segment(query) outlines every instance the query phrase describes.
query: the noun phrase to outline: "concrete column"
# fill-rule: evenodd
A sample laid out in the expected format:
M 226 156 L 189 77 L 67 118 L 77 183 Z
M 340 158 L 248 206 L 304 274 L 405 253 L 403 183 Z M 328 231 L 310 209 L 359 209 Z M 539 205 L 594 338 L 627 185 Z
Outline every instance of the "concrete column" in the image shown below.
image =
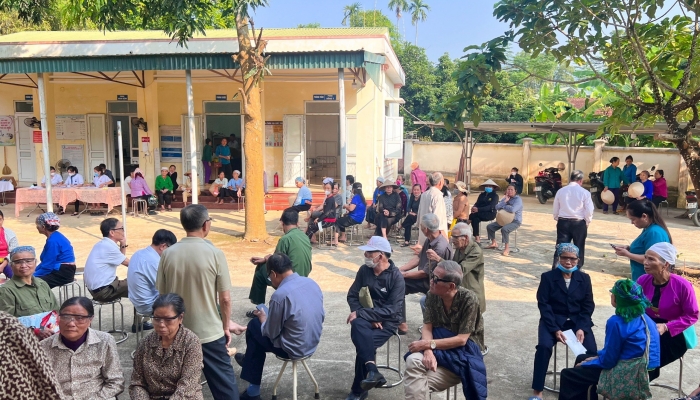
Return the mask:
M 340 175 L 339 180 L 340 184 L 339 187 L 344 199 L 345 199 L 346 193 L 345 176 L 347 175 L 347 145 L 346 130 L 345 89 L 344 68 L 339 68 L 338 71 L 339 109 L 339 133 L 340 155 Z
M 521 175 L 523 178 L 523 193 L 527 195 L 529 192 L 529 187 L 530 167 L 531 145 L 534 139 L 530 138 L 523 138 L 522 141 L 522 156 Z
M 602 165 L 603 157 L 603 148 L 606 142 L 606 141 L 602 139 L 594 140 L 594 157 L 593 170 L 596 172 L 600 172 L 602 169 L 603 163 Z
M 160 166 L 155 164 L 155 151 L 160 148 L 160 142 L 158 112 L 158 85 L 154 79 L 155 71 L 145 71 L 145 88 L 137 88 L 136 92 L 137 96 L 137 108 L 138 117 L 142 118 L 148 123 L 148 133 L 139 129 L 139 167 L 146 174 L 145 178 L 149 186 L 153 189 L 156 177 L 160 175 Z M 143 137 L 149 138 L 149 152 L 144 152 L 142 142 Z
M 686 209 L 686 204 L 685 191 L 687 191 L 689 186 L 690 180 L 689 174 L 686 162 L 682 156 L 679 156 L 680 163 L 679 164 L 679 171 L 678 192 L 677 207 L 681 209 Z
M 50 74 L 44 74 L 44 108 L 40 103 L 39 89 L 33 89 L 34 116 L 40 118 L 42 112 L 45 112 L 45 120 L 41 127 L 46 127 L 48 136 L 47 152 L 49 163 L 46 167 L 47 171 L 60 157 L 60 147 L 55 136 L 55 114 L 54 85 L 49 81 Z M 43 155 L 43 143 L 34 143 L 35 159 L 36 183 L 40 184 L 42 179 L 45 175 L 45 163 Z M 52 165 L 50 160 L 54 160 Z M 17 122 L 22 123 L 22 121 Z
M 44 73 L 38 73 L 37 76 L 39 102 L 40 104 L 40 112 L 42 144 L 41 143 L 43 158 L 43 171 L 46 178 L 45 184 L 46 188 L 46 192 L 47 212 L 53 212 L 53 206 L 51 185 L 49 143 L 48 138 L 48 127 L 46 107 L 46 94 L 44 77 Z
M 191 70 L 187 69 L 186 71 L 186 81 L 187 103 L 188 115 L 189 137 L 190 151 L 189 155 L 191 164 L 190 168 L 192 188 L 192 204 L 198 204 L 199 186 L 199 181 L 197 168 L 198 164 L 197 155 L 197 148 L 195 124 L 194 111 L 194 105 Z M 244 153 L 242 148 L 242 154 L 244 160 L 245 158 Z

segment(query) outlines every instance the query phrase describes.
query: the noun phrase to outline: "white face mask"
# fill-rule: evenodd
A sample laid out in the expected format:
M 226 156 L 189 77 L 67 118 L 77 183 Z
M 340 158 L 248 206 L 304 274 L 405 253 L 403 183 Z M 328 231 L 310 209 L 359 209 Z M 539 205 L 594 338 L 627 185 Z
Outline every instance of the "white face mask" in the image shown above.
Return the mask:
M 51 176 L 55 176 L 56 174 L 56 172 L 51 172 L 50 174 Z
M 373 258 L 369 257 L 365 257 L 365 261 L 364 265 L 371 268 L 375 268 L 378 264 L 378 263 L 379 262 L 375 263 Z
M 511 176 L 515 176 L 516 174 L 516 172 L 511 172 Z
M 325 194 L 326 196 L 330 195 L 331 191 L 327 190 L 325 190 Z
M 70 176 L 74 176 L 75 174 L 71 172 L 69 172 L 68 175 Z

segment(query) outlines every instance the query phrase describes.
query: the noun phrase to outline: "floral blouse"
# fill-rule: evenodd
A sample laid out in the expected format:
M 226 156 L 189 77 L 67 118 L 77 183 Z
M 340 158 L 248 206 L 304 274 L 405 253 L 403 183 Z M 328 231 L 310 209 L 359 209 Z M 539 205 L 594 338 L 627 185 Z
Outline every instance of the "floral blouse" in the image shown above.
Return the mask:
M 166 349 L 162 348 L 159 335 L 154 331 L 140 342 L 134 358 L 134 364 L 129 391 L 130 399 L 135 400 L 146 400 L 167 398 L 174 399 L 190 399 L 203 400 L 200 378 L 203 366 L 203 358 L 201 346 L 198 336 L 190 330 L 181 326 L 172 344 Z

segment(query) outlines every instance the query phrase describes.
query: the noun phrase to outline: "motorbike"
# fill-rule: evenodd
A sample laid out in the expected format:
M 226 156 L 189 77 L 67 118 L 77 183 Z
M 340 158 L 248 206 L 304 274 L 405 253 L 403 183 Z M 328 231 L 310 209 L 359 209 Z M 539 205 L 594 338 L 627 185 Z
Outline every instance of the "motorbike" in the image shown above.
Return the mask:
M 603 205 L 603 202 L 601 198 L 601 194 L 605 187 L 603 183 L 603 172 L 589 172 L 590 190 L 591 196 L 594 204 L 597 209 L 602 209 Z
M 561 176 L 559 173 L 559 168 L 551 167 L 539 172 L 535 179 L 535 189 L 536 195 L 540 204 L 545 204 L 549 198 L 553 198 L 557 192 L 562 187 Z
M 695 191 L 685 191 L 686 199 L 686 208 L 688 212 L 688 217 L 693 221 L 694 225 L 700 227 L 700 215 L 698 212 L 698 200 Z

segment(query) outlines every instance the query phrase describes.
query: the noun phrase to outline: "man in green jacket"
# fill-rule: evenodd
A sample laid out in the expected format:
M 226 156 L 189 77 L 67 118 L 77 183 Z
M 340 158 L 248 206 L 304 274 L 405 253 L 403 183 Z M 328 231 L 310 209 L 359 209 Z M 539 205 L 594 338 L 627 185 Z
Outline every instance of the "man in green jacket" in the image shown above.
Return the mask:
M 290 207 L 284 210 L 280 220 L 283 226 L 284 236 L 279 240 L 274 252 L 277 253 L 282 253 L 288 256 L 292 262 L 294 272 L 307 278 L 312 268 L 311 261 L 311 245 L 309 239 L 298 227 L 298 212 Z M 265 304 L 266 288 L 270 285 L 265 264 L 271 253 L 264 257 L 254 257 L 250 260 L 256 267 L 250 292 L 249 298 L 254 305 Z M 250 310 L 246 315 L 251 318 L 255 317 Z

